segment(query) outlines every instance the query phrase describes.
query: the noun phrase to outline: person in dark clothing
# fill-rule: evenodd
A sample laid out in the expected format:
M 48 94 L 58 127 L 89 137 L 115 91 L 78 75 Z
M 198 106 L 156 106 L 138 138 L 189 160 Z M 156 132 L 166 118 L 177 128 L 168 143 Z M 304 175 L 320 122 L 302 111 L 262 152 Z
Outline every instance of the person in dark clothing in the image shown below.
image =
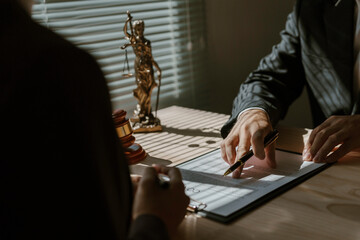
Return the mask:
M 0 5 L 0 140 L 0 187 L 1 191 L 0 204 L 0 239 L 167 239 L 175 233 L 185 214 L 189 199 L 184 192 L 184 187 L 179 169 L 160 166 L 150 167 L 145 170 L 142 178 L 133 192 L 128 167 L 114 127 L 109 94 L 103 74 L 95 60 L 86 52 L 76 47 L 51 31 L 35 23 L 30 17 L 31 1 L 1 0 Z M 170 181 L 170 187 L 166 189 L 161 188 L 157 178 L 158 173 L 168 174 Z
M 358 11 L 359 0 L 298 0 L 293 11 L 288 17 L 285 28 L 281 33 L 281 42 L 275 46 L 270 54 L 262 59 L 257 69 L 249 75 L 248 79 L 241 85 L 239 93 L 233 104 L 232 115 L 221 131 L 224 140 L 221 144 L 222 156 L 224 160 L 230 164 L 247 152 L 251 145 L 256 157 L 260 159 L 266 159 L 270 166 L 276 167 L 274 145 L 264 150 L 264 138 L 285 115 L 289 106 L 301 93 L 305 86 L 308 92 L 313 120 L 315 128 L 312 132 L 304 148 L 303 159 L 307 161 L 322 162 L 334 162 L 349 152 L 360 147 L 360 53 L 360 15 Z M 233 172 L 233 177 L 240 177 L 241 168 Z M 329 154 L 338 144 L 342 145 L 331 154 Z

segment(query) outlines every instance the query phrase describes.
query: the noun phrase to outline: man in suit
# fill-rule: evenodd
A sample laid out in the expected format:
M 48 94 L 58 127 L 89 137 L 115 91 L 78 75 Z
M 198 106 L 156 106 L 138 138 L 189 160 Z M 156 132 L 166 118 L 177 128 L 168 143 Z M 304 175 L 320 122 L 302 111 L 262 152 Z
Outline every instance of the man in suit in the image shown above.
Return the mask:
M 281 33 L 281 42 L 273 48 L 272 53 L 262 59 L 258 68 L 252 72 L 240 88 L 239 94 L 234 101 L 231 117 L 221 130 L 222 135 L 225 139 L 221 144 L 222 156 L 225 161 L 231 164 L 245 153 L 251 146 L 257 158 L 266 160 L 270 166 L 275 167 L 274 145 L 264 150 L 263 140 L 277 122 L 284 117 L 290 104 L 300 95 L 305 86 L 308 90 L 313 120 L 315 128 L 304 148 L 303 155 L 304 160 L 319 162 L 333 162 L 340 158 L 350 151 L 360 147 L 360 134 L 359 96 L 360 82 L 358 57 L 359 53 L 360 38 L 357 34 L 360 28 L 360 17 L 358 13 L 358 1 L 350 0 L 297 0 L 293 11 L 288 17 L 285 29 Z M 233 172 L 233 177 L 240 177 L 241 168 Z M 343 144 L 332 155 L 327 155 L 339 144 Z
M 185 195 L 180 173 L 178 169 L 159 166 L 146 169 L 142 178 L 133 192 L 127 164 L 114 128 L 109 94 L 103 74 L 94 59 L 87 53 L 77 48 L 54 33 L 34 22 L 30 17 L 31 7 L 31 0 L 1 0 L 0 5 L 0 139 L 0 239 L 166 239 L 173 234 L 185 215 L 189 198 Z M 158 173 L 168 174 L 171 185 L 166 189 L 161 188 L 157 177 Z

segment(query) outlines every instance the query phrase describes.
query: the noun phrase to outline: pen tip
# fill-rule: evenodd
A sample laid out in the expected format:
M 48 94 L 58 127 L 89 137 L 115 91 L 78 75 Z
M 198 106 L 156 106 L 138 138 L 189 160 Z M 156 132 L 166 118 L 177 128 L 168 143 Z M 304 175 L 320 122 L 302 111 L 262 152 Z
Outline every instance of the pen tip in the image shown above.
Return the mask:
M 227 170 L 224 174 L 223 176 L 225 177 L 226 176 L 230 173 L 232 172 L 229 170 Z

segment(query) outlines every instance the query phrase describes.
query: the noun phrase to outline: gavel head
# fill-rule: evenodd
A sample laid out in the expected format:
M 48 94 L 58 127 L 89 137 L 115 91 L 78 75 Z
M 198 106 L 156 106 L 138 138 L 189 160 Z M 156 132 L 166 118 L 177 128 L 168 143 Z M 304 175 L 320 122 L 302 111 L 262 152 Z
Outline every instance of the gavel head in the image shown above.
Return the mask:
M 124 150 L 124 153 L 128 161 L 128 164 L 135 164 L 145 159 L 147 155 L 145 151 L 139 144 L 135 143 L 135 137 L 132 135 L 133 131 L 130 122 L 126 117 L 126 111 L 122 110 L 123 109 L 118 109 L 113 112 L 112 116 L 115 127 L 122 146 Z
M 115 110 L 112 115 L 112 116 L 118 136 L 124 148 L 130 147 L 135 141 L 135 137 L 132 135 L 133 131 L 131 127 L 131 125 L 129 121 L 126 117 L 126 111 L 119 109 L 120 110 Z
M 116 127 L 120 124 L 124 122 L 125 120 L 126 122 L 126 111 L 125 111 L 122 109 L 118 109 L 113 112 L 112 117 Z

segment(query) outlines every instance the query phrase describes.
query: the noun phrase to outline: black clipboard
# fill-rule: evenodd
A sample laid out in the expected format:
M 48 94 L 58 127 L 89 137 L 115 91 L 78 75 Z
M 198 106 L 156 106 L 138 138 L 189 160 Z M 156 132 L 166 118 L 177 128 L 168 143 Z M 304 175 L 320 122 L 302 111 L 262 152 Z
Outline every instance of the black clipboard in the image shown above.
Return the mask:
M 246 169 L 243 170 L 245 177 L 239 180 L 239 184 L 236 184 L 236 179 L 232 180 L 230 176 L 225 178 L 222 175 L 228 167 L 221 158 L 220 148 L 178 165 L 177 166 L 182 173 L 187 194 L 197 202 L 206 206 L 196 214 L 223 223 L 228 223 L 263 204 L 277 196 L 299 184 L 330 166 L 331 164 L 307 162 L 303 162 L 300 154 L 277 149 L 277 162 L 279 157 L 285 159 L 280 159 L 278 164 L 277 169 L 273 170 L 264 168 L 266 171 L 265 178 L 273 175 L 280 178 L 272 183 L 271 180 L 267 187 L 255 187 L 257 181 L 261 181 L 262 178 L 258 178 L 251 179 L 251 170 L 257 176 L 257 172 L 261 172 L 263 165 L 255 169 L 257 165 L 255 159 L 249 162 L 245 167 L 250 164 L 254 169 L 250 170 L 246 173 Z M 227 182 L 230 182 L 228 187 L 233 188 L 234 185 L 240 192 L 242 188 L 248 188 L 254 190 L 251 194 L 246 195 L 227 204 L 213 209 L 210 204 L 211 202 L 214 206 L 216 201 L 212 199 L 212 185 L 220 192 L 213 190 L 214 194 L 219 194 L 218 202 L 224 201 L 220 197 L 223 191 L 227 191 Z M 194 189 L 194 186 L 205 190 L 197 192 L 189 192 L 188 189 Z M 285 173 L 286 168 L 289 172 L 282 177 L 278 173 Z M 292 165 L 291 161 L 296 161 L 296 164 Z M 210 203 L 207 203 L 205 199 L 210 199 Z M 219 164 L 219 170 L 215 169 L 218 165 Z M 223 212 L 221 208 L 227 209 Z M 285 158 L 289 158 L 287 163 Z M 206 196 L 206 191 L 210 192 Z M 298 171 L 295 167 L 299 167 Z M 218 185 L 225 185 L 219 187 Z M 234 192 L 236 195 L 236 188 Z

